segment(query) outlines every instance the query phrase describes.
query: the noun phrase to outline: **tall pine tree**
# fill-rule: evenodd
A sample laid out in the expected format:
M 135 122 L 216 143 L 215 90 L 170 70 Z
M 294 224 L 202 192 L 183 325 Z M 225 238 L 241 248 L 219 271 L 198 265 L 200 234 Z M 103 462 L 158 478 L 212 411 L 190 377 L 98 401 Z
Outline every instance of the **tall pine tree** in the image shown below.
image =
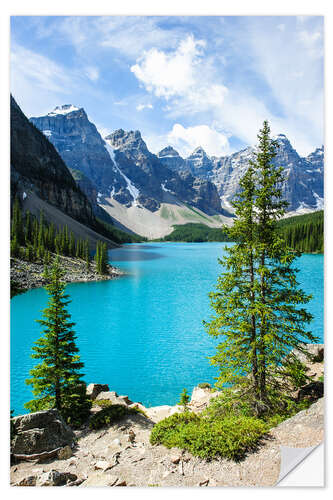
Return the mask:
M 287 245 L 277 229 L 277 221 L 285 214 L 286 202 L 282 200 L 281 185 L 283 178 L 282 168 L 276 166 L 272 160 L 275 156 L 277 144 L 270 137 L 269 123 L 265 122 L 258 136 L 259 142 L 255 158 L 240 182 L 241 192 L 234 203 L 236 218 L 234 225 L 230 228 L 224 227 L 230 240 L 237 242 L 232 246 L 226 247 L 226 255 L 220 262 L 224 267 L 222 275 L 218 278 L 217 291 L 210 294 L 211 304 L 216 314 L 206 326 L 209 334 L 215 337 L 223 337 L 222 341 L 217 347 L 217 354 L 210 359 L 219 369 L 219 386 L 228 385 L 237 386 L 239 398 L 242 394 L 250 396 L 256 414 L 263 414 L 271 409 L 281 389 L 281 374 L 283 361 L 294 347 L 306 353 L 303 342 L 313 342 L 317 340 L 306 327 L 313 317 L 301 306 L 311 299 L 297 286 L 297 271 L 293 265 L 296 255 Z
M 37 321 L 43 326 L 43 336 L 34 343 L 32 358 L 42 360 L 30 372 L 31 378 L 25 382 L 33 386 L 33 393 L 37 398 L 25 404 L 26 408 L 32 411 L 55 407 L 61 412 L 66 408 L 73 395 L 80 393 L 79 389 L 83 384 L 80 371 L 84 365 L 80 360 L 79 351 L 75 343 L 76 337 L 73 329 L 74 323 L 70 321 L 70 315 L 67 310 L 67 306 L 70 302 L 69 297 L 65 292 L 65 284 L 62 280 L 63 272 L 57 258 L 45 275 L 49 283 L 45 287 L 49 295 L 48 307 L 43 311 L 43 319 Z

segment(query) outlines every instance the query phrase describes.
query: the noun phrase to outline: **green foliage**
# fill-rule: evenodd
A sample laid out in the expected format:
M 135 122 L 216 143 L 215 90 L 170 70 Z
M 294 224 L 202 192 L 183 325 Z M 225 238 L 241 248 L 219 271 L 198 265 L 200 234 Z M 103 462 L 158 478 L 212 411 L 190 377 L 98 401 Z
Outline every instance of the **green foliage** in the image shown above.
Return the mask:
M 204 242 L 225 241 L 230 241 L 225 231 L 222 230 L 222 228 L 211 228 L 201 223 L 189 223 L 182 225 L 174 225 L 173 230 L 170 234 L 159 240 L 160 241 L 171 241 L 194 242 Z
M 258 135 L 259 143 L 254 162 L 250 160 L 248 169 L 240 181 L 241 190 L 237 199 L 233 204 L 237 218 L 231 228 L 225 228 L 230 239 L 237 243 L 231 247 L 225 247 L 226 255 L 219 263 L 224 267 L 215 291 L 210 294 L 211 305 L 215 312 L 210 322 L 205 323 L 208 333 L 215 338 L 222 336 L 222 341 L 217 347 L 217 354 L 211 358 L 211 362 L 219 368 L 218 387 L 230 386 L 247 387 L 239 392 L 240 398 L 248 391 L 252 392 L 254 405 L 258 416 L 268 412 L 274 401 L 270 399 L 279 389 L 284 390 L 276 376 L 282 361 L 293 347 L 305 352 L 302 342 L 314 343 L 318 340 L 306 328 L 312 317 L 303 306 L 312 298 L 298 287 L 297 278 L 297 270 L 293 265 L 296 255 L 286 244 L 279 232 L 277 222 L 285 215 L 286 203 L 282 198 L 283 168 L 275 166 L 272 160 L 276 155 L 277 143 L 269 137 L 270 130 L 267 122 L 265 122 Z
M 69 419 L 71 412 L 70 408 L 74 408 L 74 413 L 80 405 L 85 406 L 83 391 L 84 384 L 81 379 L 82 375 L 80 371 L 83 365 L 78 354 L 79 351 L 75 343 L 76 337 L 73 329 L 74 323 L 70 321 L 70 315 L 67 311 L 67 306 L 70 302 L 69 296 L 65 294 L 65 284 L 62 280 L 63 273 L 57 258 L 49 269 L 46 268 L 44 275 L 48 283 L 45 287 L 49 295 L 48 305 L 43 312 L 43 320 L 36 320 L 43 326 L 43 334 L 34 344 L 32 358 L 42 360 L 30 372 L 31 378 L 25 382 L 33 387 L 33 394 L 38 398 L 25 404 L 27 409 L 34 412 L 37 406 L 45 408 L 55 407 Z
M 50 263 L 51 259 L 51 252 L 60 255 L 71 257 L 76 257 L 85 260 L 87 269 L 89 269 L 90 259 L 88 239 L 84 240 L 80 239 L 75 239 L 73 232 L 69 230 L 67 225 L 60 228 L 56 229 L 53 223 L 49 225 L 45 220 L 42 210 L 38 218 L 32 216 L 28 210 L 23 217 L 17 198 L 13 208 L 11 236 L 11 257 L 19 257 L 30 262 L 37 262 Z
M 324 212 L 322 211 L 312 213 L 288 218 L 280 220 L 278 224 L 278 228 L 281 235 L 289 247 L 296 251 L 303 253 L 324 253 Z
M 94 402 L 94 406 L 98 406 L 103 408 L 108 407 L 113 405 L 112 401 L 111 401 L 107 399 L 95 400 Z
M 248 417 L 256 417 L 256 401 L 251 392 L 242 392 L 242 388 L 229 388 L 222 391 L 220 395 L 212 399 L 208 407 L 202 415 L 212 420 L 224 419 L 226 417 L 237 417 L 241 416 Z M 271 404 L 267 411 L 259 419 L 266 423 L 268 429 L 274 427 L 286 419 L 291 417 L 300 411 L 308 408 L 313 403 L 307 400 L 297 401 L 292 397 L 278 391 L 270 390 L 269 397 Z
M 155 425 L 150 436 L 150 440 L 151 444 L 162 444 L 168 448 L 176 447 L 187 450 L 196 456 L 206 459 L 210 459 L 218 456 L 232 460 L 239 460 L 243 459 L 247 452 L 254 449 L 267 431 L 267 425 L 262 421 L 253 417 L 237 416 L 228 416 L 222 419 L 214 420 L 188 412 L 180 414 L 175 414 L 163 420 Z
M 190 400 L 190 397 L 188 393 L 186 388 L 184 388 L 180 396 L 180 400 L 178 404 L 181 406 L 183 406 L 184 411 L 188 410 L 187 409 L 188 404 Z
M 311 378 L 306 374 L 307 368 L 296 356 L 288 356 L 283 362 L 280 371 L 282 378 L 290 383 L 291 383 L 293 389 L 295 390 L 301 387 L 307 383 Z
M 199 388 L 204 389 L 212 389 L 212 387 L 210 383 L 205 382 L 203 383 L 199 383 L 198 386 Z
M 96 245 L 96 249 L 95 258 L 97 272 L 102 275 L 104 275 L 108 273 L 108 259 L 107 244 L 100 241 L 98 241 Z
M 128 408 L 124 405 L 116 404 L 112 404 L 104 407 L 103 409 L 92 416 L 89 423 L 90 428 L 95 430 L 111 425 L 129 415 L 138 413 L 137 409 L 133 408 Z

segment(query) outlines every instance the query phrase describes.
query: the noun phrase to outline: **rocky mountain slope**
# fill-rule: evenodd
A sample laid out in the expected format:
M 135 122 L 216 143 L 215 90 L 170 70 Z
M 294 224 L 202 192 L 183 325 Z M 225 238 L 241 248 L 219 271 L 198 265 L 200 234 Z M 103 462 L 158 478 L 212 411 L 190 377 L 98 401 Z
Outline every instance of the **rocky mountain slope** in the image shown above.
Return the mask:
M 298 154 L 284 134 L 279 134 L 276 138 L 279 146 L 274 162 L 279 165 L 284 167 L 287 179 L 283 186 L 283 196 L 289 203 L 288 211 L 317 210 L 323 208 L 324 186 L 324 150 L 323 146 L 304 158 Z M 239 189 L 239 181 L 246 170 L 250 159 L 254 159 L 255 147 L 248 147 L 243 150 L 224 157 L 209 157 L 201 147 L 196 148 L 190 156 L 184 159 L 172 147 L 166 147 L 158 155 L 161 161 L 167 166 L 176 171 L 185 170 L 198 177 L 211 180 L 217 187 L 223 207 L 231 209 L 230 203 L 234 198 Z
M 78 187 L 62 159 L 54 147 L 37 128 L 32 125 L 22 112 L 13 97 L 11 97 L 11 196 L 12 200 L 16 195 L 22 200 L 26 199 L 29 193 L 33 193 L 43 200 L 58 208 L 71 217 L 84 223 L 93 223 L 92 207 L 86 197 Z
M 170 192 L 181 202 L 189 203 L 209 214 L 217 214 L 221 212 L 220 201 L 215 187 L 208 181 L 197 181 L 192 176 L 183 178 L 169 168 L 165 168 L 157 157 L 149 151 L 139 131 L 126 132 L 120 129 L 107 137 L 103 141 L 94 124 L 90 122 L 83 108 L 78 108 L 72 105 L 62 105 L 43 117 L 31 117 L 31 122 L 39 128 L 54 145 L 68 167 L 72 169 L 81 171 L 94 185 L 99 198 L 112 198 L 123 205 L 129 207 L 136 203 L 151 211 L 156 211 L 165 198 L 165 193 Z
M 186 171 L 176 172 L 167 166 L 155 155 L 149 151 L 139 131 L 131 131 L 117 130 L 103 139 L 83 109 L 70 105 L 64 105 L 41 117 L 32 117 L 31 121 L 54 145 L 66 164 L 70 168 L 77 183 L 86 194 L 93 205 L 94 211 L 98 216 L 98 207 L 102 208 L 115 220 L 130 230 L 151 238 L 163 236 L 172 231 L 172 224 L 191 222 L 202 222 L 214 227 L 219 226 L 224 216 L 228 217 L 229 213 L 223 210 L 216 186 L 209 180 L 196 177 Z

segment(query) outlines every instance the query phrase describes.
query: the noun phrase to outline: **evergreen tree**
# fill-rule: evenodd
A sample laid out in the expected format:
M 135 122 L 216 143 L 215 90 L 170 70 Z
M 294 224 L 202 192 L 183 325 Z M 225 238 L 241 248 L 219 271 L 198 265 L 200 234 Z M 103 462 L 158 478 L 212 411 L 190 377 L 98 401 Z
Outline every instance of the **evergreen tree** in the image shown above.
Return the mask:
M 16 241 L 17 245 L 24 245 L 25 241 L 25 240 L 22 217 L 22 213 L 19 202 L 18 198 L 16 197 L 14 202 L 12 218 L 11 231 L 11 237 L 12 239 L 16 238 Z
M 67 306 L 70 302 L 69 296 L 65 294 L 65 284 L 62 280 L 63 273 L 57 257 L 49 271 L 44 271 L 48 282 L 46 286 L 49 296 L 47 308 L 43 312 L 44 319 L 37 320 L 44 328 L 42 337 L 36 341 L 33 350 L 32 358 L 42 360 L 30 372 L 31 378 L 25 382 L 33 386 L 33 393 L 37 398 L 25 404 L 25 407 L 32 411 L 52 407 L 56 407 L 59 411 L 68 406 L 68 402 L 78 390 L 78 386 L 83 384 L 80 371 L 83 365 L 78 354 L 78 349 L 75 342 L 76 338 L 73 329 L 74 323 L 70 321 L 70 315 L 67 310 Z
M 223 336 L 223 340 L 217 347 L 217 354 L 211 358 L 212 363 L 219 367 L 219 385 L 237 385 L 239 397 L 245 394 L 250 395 L 256 414 L 262 414 L 270 410 L 280 390 L 278 374 L 283 361 L 294 347 L 305 353 L 302 342 L 313 342 L 317 339 L 304 327 L 313 318 L 302 306 L 311 299 L 297 286 L 297 271 L 293 265 L 296 255 L 287 245 L 277 229 L 277 221 L 285 214 L 286 202 L 282 201 L 281 185 L 283 178 L 282 168 L 276 167 L 272 161 L 276 153 L 277 144 L 269 136 L 270 130 L 267 122 L 264 122 L 263 128 L 258 135 L 259 143 L 255 158 L 240 182 L 241 191 L 234 205 L 237 219 L 231 228 L 224 227 L 231 241 L 237 241 L 234 245 L 226 248 L 226 255 L 220 262 L 224 267 L 224 271 L 218 279 L 217 291 L 210 294 L 211 304 L 216 314 L 206 326 L 209 334 L 215 337 Z

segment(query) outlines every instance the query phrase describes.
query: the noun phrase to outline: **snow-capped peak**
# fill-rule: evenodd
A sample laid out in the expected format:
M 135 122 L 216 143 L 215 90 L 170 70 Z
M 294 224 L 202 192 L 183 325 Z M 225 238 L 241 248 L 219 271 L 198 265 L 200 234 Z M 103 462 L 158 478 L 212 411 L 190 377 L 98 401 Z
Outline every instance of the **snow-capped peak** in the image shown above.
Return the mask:
M 81 109 L 71 104 L 63 104 L 65 105 L 57 106 L 56 107 L 52 112 L 48 113 L 48 116 L 65 115 L 74 111 L 79 111 L 77 110 Z

